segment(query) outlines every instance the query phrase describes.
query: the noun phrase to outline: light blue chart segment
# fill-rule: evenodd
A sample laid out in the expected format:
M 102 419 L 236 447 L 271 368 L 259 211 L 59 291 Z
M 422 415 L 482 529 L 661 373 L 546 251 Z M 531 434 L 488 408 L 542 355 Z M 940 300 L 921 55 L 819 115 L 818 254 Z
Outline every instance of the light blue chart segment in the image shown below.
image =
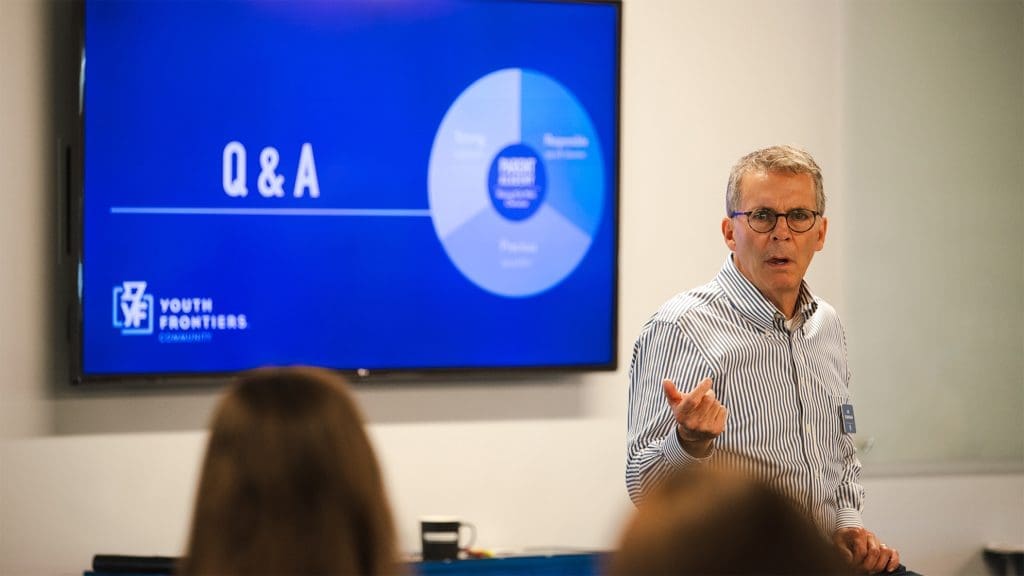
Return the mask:
M 522 119 L 522 142 L 530 146 L 540 154 L 546 165 L 548 191 L 546 202 L 589 235 L 594 235 L 601 218 L 604 202 L 604 188 L 605 182 L 602 152 L 593 126 L 588 115 L 573 95 L 549 77 L 538 73 L 524 72 L 522 87 L 523 114 Z
M 548 290 L 570 275 L 589 250 L 604 207 L 604 169 L 600 147 L 590 118 L 573 95 L 552 78 L 531 70 L 505 69 L 486 75 L 468 87 L 454 102 L 443 119 L 434 140 L 428 171 L 428 194 L 435 231 L 453 264 L 473 283 L 490 292 L 507 297 L 526 297 Z M 514 221 L 498 213 L 489 194 L 488 173 L 500 151 L 513 144 L 523 144 L 535 150 L 547 174 L 546 193 L 540 208 L 527 218 Z

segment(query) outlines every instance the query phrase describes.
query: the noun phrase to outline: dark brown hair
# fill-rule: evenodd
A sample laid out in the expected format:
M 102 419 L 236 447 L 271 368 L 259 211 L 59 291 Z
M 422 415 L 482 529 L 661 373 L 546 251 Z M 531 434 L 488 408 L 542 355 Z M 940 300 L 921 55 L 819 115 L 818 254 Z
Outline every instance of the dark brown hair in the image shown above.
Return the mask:
M 837 551 L 787 499 L 759 482 L 732 472 L 701 468 L 677 473 L 668 478 L 645 499 L 626 528 L 616 551 L 612 554 L 608 574 L 612 576 L 653 575 L 761 575 L 796 574 L 837 575 L 850 573 Z
M 310 574 L 350 574 L 373 575 L 394 573 L 398 568 L 393 521 L 377 460 L 364 428 L 364 421 L 342 377 L 320 368 L 262 368 L 239 377 L 216 408 L 198 489 L 188 547 L 178 572 L 187 575 Z

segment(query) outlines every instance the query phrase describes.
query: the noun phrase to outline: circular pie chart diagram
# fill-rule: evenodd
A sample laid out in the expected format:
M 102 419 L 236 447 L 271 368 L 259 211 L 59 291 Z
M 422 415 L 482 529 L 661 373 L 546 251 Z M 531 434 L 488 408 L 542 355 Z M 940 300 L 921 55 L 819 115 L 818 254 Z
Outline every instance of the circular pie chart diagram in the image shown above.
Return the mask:
M 465 277 L 484 290 L 506 297 L 527 297 L 550 289 L 570 275 L 586 255 L 599 225 L 605 201 L 605 170 L 599 141 L 589 115 L 573 94 L 553 78 L 533 70 L 510 68 L 489 73 L 468 86 L 449 107 L 434 138 L 428 169 L 429 205 L 434 228 L 450 260 Z

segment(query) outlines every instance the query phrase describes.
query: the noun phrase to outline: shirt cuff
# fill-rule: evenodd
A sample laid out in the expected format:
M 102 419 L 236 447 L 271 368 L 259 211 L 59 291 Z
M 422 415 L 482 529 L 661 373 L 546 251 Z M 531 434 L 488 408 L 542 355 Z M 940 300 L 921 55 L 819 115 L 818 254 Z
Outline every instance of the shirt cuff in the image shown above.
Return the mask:
M 662 444 L 662 453 L 666 461 L 675 466 L 680 468 L 696 464 L 702 464 L 707 463 L 714 452 L 714 446 L 712 446 L 707 456 L 700 458 L 695 457 L 689 454 L 681 445 L 675 427 L 672 427 L 671 432 L 667 435 Z
M 844 528 L 862 528 L 864 527 L 862 519 L 859 511 L 852 508 L 840 508 L 837 512 L 837 517 L 835 530 L 837 531 Z

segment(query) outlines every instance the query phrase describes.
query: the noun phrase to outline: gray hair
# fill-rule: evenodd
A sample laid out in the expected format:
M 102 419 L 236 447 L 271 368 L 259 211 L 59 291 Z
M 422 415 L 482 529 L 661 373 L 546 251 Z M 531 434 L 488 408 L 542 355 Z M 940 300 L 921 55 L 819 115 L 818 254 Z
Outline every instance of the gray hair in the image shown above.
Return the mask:
M 739 209 L 741 191 L 740 184 L 742 177 L 750 173 L 780 173 L 792 175 L 810 174 L 814 182 L 816 197 L 816 210 L 824 215 L 825 207 L 825 198 L 821 169 L 808 151 L 793 146 L 779 145 L 761 149 L 748 154 L 740 159 L 731 170 L 726 193 L 726 211 L 728 216 Z

